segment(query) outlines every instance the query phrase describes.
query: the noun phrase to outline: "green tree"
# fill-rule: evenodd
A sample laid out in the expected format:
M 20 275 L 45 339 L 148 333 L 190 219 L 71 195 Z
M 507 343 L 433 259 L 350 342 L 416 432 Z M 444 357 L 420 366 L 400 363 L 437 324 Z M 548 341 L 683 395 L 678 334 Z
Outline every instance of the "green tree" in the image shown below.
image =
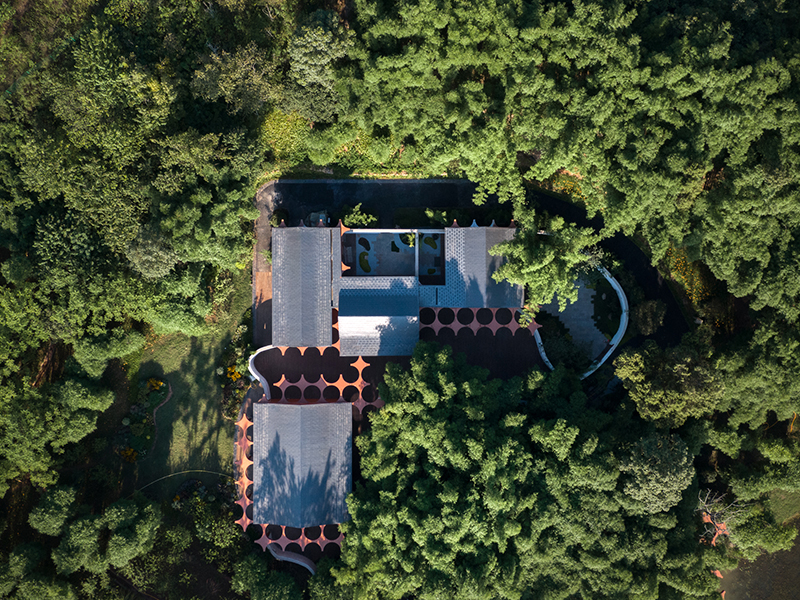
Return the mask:
M 74 488 L 62 486 L 49 489 L 41 499 L 38 505 L 28 516 L 28 522 L 33 528 L 46 535 L 57 536 L 61 533 L 67 520 L 73 516 L 77 504 L 76 499 L 77 492 Z
M 0 562 L 0 595 L 11 600 L 77 600 L 77 595 L 69 582 L 57 579 L 47 575 L 45 570 L 41 568 L 41 563 L 45 555 L 44 549 L 36 544 L 23 544 L 15 547 L 9 554 L 7 562 Z
M 30 380 L 24 378 L 17 386 L 5 385 L 0 388 L 0 494 L 4 494 L 8 487 L 8 481 L 26 473 L 35 485 L 48 486 L 55 483 L 57 476 L 54 470 L 56 456 L 61 453 L 68 444 L 78 442 L 95 430 L 97 415 L 111 405 L 114 397 L 111 391 L 80 380 L 69 380 L 41 388 L 32 387 Z
M 644 418 L 664 427 L 679 427 L 689 418 L 697 418 L 714 413 L 723 395 L 723 385 L 706 356 L 701 353 L 696 345 L 685 340 L 680 346 L 665 350 L 660 349 L 654 341 L 648 340 L 640 349 L 623 351 L 614 361 L 616 375 L 621 379 L 640 415 Z
M 145 336 L 135 331 L 125 332 L 116 328 L 109 333 L 98 337 L 82 339 L 74 343 L 74 357 L 90 377 L 98 378 L 102 375 L 111 359 L 127 356 L 141 350 L 145 343 Z
M 353 521 L 346 524 L 341 567 L 332 569 L 342 597 L 399 598 L 508 598 L 545 597 L 564 600 L 575 597 L 614 598 L 712 597 L 717 585 L 706 561 L 725 562 L 714 548 L 709 556 L 697 543 L 694 521 L 679 521 L 677 507 L 651 514 L 628 495 L 638 472 L 668 473 L 667 458 L 650 449 L 638 451 L 632 447 L 620 451 L 629 470 L 621 476 L 618 449 L 633 425 L 624 412 L 611 417 L 586 406 L 586 396 L 578 391 L 563 396 L 573 383 L 563 371 L 549 375 L 534 372 L 526 381 L 516 379 L 506 383 L 488 380 L 484 370 L 467 366 L 463 358 L 453 359 L 451 349 L 419 344 L 408 372 L 390 363 L 380 395 L 387 402 L 384 409 L 374 415 L 369 432 L 357 438 L 364 478 L 347 501 Z M 685 486 L 686 449 L 674 439 L 674 454 L 681 459 L 673 487 Z
M 137 235 L 128 245 L 125 254 L 133 268 L 147 279 L 159 279 L 169 274 L 176 264 L 179 258 L 162 232 L 157 228 L 151 225 L 142 227 Z
M 273 100 L 277 94 L 273 83 L 275 70 L 270 60 L 269 53 L 252 42 L 230 53 L 223 50 L 211 54 L 203 68 L 196 70 L 192 79 L 192 91 L 198 97 L 208 101 L 214 101 L 220 98 L 227 104 L 231 113 L 236 114 L 257 113 L 267 103 Z
M 353 44 L 353 35 L 341 25 L 335 12 L 320 9 L 311 14 L 294 33 L 287 48 L 289 67 L 287 82 L 284 86 L 284 104 L 287 112 L 298 112 L 307 119 L 314 122 L 331 122 L 339 110 L 339 97 L 334 88 L 334 65 L 348 53 Z
M 302 597 L 302 593 L 292 577 L 287 574 L 270 570 L 269 564 L 264 557 L 251 554 L 235 565 L 231 587 L 235 593 L 250 593 L 250 597 L 254 600 L 298 600 Z
M 800 405 L 797 400 L 800 396 L 800 336 L 796 327 L 775 315 L 765 311 L 757 328 L 749 339 L 738 337 L 732 345 L 718 353 L 716 366 L 724 382 L 724 392 L 719 409 L 728 413 L 728 426 L 733 432 L 745 423 L 750 430 L 756 430 L 767 422 L 770 414 L 774 413 L 778 421 L 789 421 L 800 409 Z
M 526 302 L 533 306 L 550 303 L 556 295 L 561 311 L 569 303 L 577 300 L 577 279 L 594 267 L 587 252 L 600 239 L 591 229 L 581 228 L 559 217 L 551 218 L 547 232 L 537 229 L 535 212 L 521 207 L 514 212 L 519 228 L 512 240 L 499 244 L 490 249 L 490 254 L 505 256 L 506 262 L 493 273 L 493 278 L 498 281 L 506 280 L 513 284 L 524 285 L 526 292 Z
M 344 226 L 352 228 L 366 228 L 373 227 L 378 223 L 378 217 L 370 213 L 362 212 L 361 207 L 361 202 L 352 207 L 348 205 L 343 206 L 342 211 L 343 214 L 342 219 Z
M 626 482 L 623 487 L 624 494 L 633 502 L 625 508 L 633 514 L 649 515 L 668 511 L 681 501 L 683 492 L 689 487 L 694 477 L 693 458 L 682 438 L 675 434 L 668 435 L 655 431 L 626 446 L 629 454 L 621 458 L 620 469 L 626 476 Z
M 71 574 L 83 569 L 91 573 L 103 573 L 110 567 L 123 567 L 133 559 L 151 550 L 156 539 L 161 519 L 160 509 L 140 497 L 133 500 L 121 500 L 107 507 L 101 515 L 90 515 L 79 518 L 68 525 L 57 548 L 53 550 L 52 558 L 59 573 Z

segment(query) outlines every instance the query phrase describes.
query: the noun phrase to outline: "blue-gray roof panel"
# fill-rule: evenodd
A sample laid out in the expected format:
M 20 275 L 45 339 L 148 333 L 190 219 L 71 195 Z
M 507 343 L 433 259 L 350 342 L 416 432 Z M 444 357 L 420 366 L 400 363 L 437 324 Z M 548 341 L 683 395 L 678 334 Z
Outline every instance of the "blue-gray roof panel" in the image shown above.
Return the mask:
M 273 346 L 326 346 L 332 344 L 331 285 L 331 228 L 273 228 L 272 244 L 273 260 L 273 297 L 272 301 L 273 323 Z
M 352 487 L 352 407 L 350 403 L 291 405 L 268 403 L 255 403 L 253 407 L 253 522 L 261 524 L 276 524 L 300 528 L 349 521 L 345 499 Z

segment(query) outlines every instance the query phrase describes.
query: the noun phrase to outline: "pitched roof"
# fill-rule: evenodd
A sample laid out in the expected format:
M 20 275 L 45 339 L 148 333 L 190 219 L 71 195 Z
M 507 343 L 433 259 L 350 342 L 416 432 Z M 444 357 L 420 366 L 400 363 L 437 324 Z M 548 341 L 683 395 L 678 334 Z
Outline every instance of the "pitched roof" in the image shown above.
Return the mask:
M 273 275 L 272 326 L 273 345 L 298 347 L 307 346 L 324 346 L 332 344 L 331 283 L 331 229 L 327 228 L 272 228 Z
M 293 405 L 270 403 L 255 403 L 253 409 L 253 522 L 261 524 L 275 524 L 300 528 L 333 523 L 342 523 L 349 520 L 345 499 L 352 487 L 352 408 L 350 403 L 328 403 L 304 405 Z
M 470 227 L 462 229 L 464 246 L 463 257 L 459 265 L 459 270 L 465 289 L 465 306 L 495 308 L 506 307 L 515 308 L 523 305 L 523 287 L 503 281 L 499 283 L 492 278 L 492 274 L 503 262 L 503 257 L 489 255 L 489 249 L 502 242 L 513 238 L 515 229 L 505 228 Z

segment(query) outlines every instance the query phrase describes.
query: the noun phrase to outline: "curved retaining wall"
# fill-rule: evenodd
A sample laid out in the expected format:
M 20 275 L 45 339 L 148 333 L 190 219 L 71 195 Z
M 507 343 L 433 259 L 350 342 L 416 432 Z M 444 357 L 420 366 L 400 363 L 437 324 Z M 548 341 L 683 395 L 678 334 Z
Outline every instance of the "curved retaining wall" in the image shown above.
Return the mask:
M 253 380 L 258 380 L 261 384 L 264 391 L 264 394 L 267 400 L 271 399 L 270 392 L 270 387 L 266 380 L 256 368 L 254 362 L 257 355 L 263 352 L 277 347 L 269 345 L 260 348 L 254 353 L 251 356 L 248 363 L 248 369 L 251 374 Z
M 624 336 L 629 322 L 629 305 L 626 294 L 621 286 L 615 278 L 610 274 L 606 268 L 602 266 L 596 267 L 603 275 L 617 294 L 622 310 L 620 324 L 617 331 L 610 341 L 609 346 L 603 356 L 593 362 L 589 369 L 581 375 L 581 379 L 585 379 L 598 370 L 617 348 Z M 539 332 L 535 330 L 534 335 L 540 355 L 544 363 L 552 370 L 554 367 L 547 357 L 545 351 Z

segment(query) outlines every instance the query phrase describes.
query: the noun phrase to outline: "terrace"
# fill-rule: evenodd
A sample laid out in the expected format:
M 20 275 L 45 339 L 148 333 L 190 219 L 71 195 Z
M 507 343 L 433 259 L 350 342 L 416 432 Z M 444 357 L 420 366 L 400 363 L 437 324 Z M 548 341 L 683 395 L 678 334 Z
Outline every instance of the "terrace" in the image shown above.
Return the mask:
M 445 253 L 444 244 L 445 230 L 380 230 L 365 229 L 356 231 L 348 231 L 341 236 L 341 261 L 344 267 L 343 277 L 366 276 L 379 277 L 384 276 L 393 277 L 412 276 L 417 277 L 421 285 L 445 285 L 445 273 L 444 269 Z

